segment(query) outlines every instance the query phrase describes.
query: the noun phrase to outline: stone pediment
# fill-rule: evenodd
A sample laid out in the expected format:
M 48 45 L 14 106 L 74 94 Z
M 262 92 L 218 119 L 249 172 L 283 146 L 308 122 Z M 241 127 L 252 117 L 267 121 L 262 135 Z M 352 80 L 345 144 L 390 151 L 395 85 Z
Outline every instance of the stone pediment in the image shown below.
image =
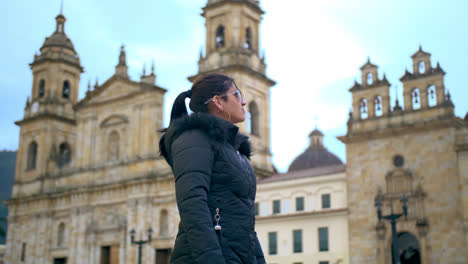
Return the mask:
M 118 78 L 111 78 L 105 83 L 96 90 L 93 93 L 88 103 L 89 104 L 102 103 L 108 101 L 114 101 L 114 100 L 127 97 L 132 94 L 140 92 L 141 90 L 138 84 L 131 81 Z
M 89 90 L 86 94 L 85 98 L 83 99 L 74 106 L 75 109 L 77 109 L 88 106 L 110 102 L 114 102 L 118 100 L 127 98 L 132 95 L 141 92 L 144 88 L 141 83 L 137 82 L 124 78 L 114 75 L 103 84 L 97 87 L 92 91 Z M 158 87 L 156 88 L 163 89 Z

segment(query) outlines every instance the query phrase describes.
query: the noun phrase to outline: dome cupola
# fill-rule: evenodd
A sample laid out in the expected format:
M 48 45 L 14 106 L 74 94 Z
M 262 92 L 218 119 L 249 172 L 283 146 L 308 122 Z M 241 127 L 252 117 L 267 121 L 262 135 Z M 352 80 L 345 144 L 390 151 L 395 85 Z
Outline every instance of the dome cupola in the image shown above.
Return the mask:
M 295 171 L 313 168 L 330 166 L 333 165 L 339 165 L 343 164 L 341 160 L 334 154 L 328 151 L 323 144 L 323 133 L 317 129 L 314 129 L 309 135 L 310 144 L 308 148 L 302 153 L 296 157 L 289 167 L 288 172 Z

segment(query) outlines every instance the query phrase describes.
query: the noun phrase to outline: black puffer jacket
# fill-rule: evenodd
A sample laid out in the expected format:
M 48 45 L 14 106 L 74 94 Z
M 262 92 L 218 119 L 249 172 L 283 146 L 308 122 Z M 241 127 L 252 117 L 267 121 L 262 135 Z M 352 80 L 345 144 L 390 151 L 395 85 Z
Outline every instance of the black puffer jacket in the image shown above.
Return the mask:
M 171 167 L 175 178 L 176 197 L 181 220 L 170 264 L 204 263 L 209 264 L 233 263 L 258 264 L 266 263 L 254 229 L 255 221 L 254 203 L 256 192 L 256 177 L 247 159 L 250 155 L 250 147 L 247 136 L 240 133 L 238 127 L 227 121 L 209 114 L 196 113 L 173 121 L 160 141 L 161 153 Z M 217 207 L 219 211 L 221 231 L 215 231 L 216 222 L 215 217 Z

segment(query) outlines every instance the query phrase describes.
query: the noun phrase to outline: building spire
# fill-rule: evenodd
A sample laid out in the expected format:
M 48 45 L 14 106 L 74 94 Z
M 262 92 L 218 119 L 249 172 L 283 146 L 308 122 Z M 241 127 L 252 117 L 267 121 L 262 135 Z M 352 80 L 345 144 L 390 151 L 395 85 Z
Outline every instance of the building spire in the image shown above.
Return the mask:
M 117 75 L 128 79 L 128 68 L 126 62 L 126 54 L 123 43 L 120 49 L 119 61 L 116 67 L 116 70 L 115 75 Z
M 60 13 L 60 15 L 63 15 L 63 0 L 61 0 Z

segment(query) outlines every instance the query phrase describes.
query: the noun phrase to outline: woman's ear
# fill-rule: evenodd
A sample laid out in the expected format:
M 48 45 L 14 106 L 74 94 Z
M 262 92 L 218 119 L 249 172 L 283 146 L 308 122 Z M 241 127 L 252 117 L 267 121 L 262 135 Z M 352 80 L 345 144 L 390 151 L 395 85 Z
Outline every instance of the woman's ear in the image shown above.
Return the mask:
M 223 110 L 223 106 L 220 101 L 219 98 L 220 97 L 215 96 L 212 100 L 217 112 L 222 112 Z

